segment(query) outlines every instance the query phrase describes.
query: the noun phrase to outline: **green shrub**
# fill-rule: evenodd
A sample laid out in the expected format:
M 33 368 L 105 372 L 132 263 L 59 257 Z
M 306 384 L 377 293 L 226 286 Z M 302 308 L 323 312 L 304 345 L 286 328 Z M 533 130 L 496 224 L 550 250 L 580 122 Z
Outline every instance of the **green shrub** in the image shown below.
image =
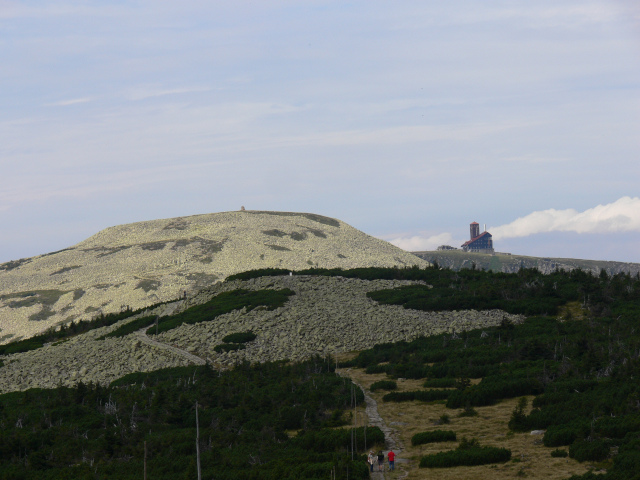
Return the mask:
M 328 428 L 339 427 L 345 425 L 350 424 L 350 420 L 344 419 L 344 410 L 340 409 L 335 409 L 332 413 L 330 417 L 322 423 L 322 427 Z
M 580 462 L 587 461 L 601 461 L 608 457 L 609 453 L 609 446 L 605 441 L 598 439 L 593 440 L 576 440 L 570 447 L 569 452 L 569 456 Z
M 423 387 L 428 388 L 452 388 L 456 386 L 456 378 L 430 378 L 424 382 Z
M 43 347 L 47 343 L 52 343 L 64 339 L 95 329 L 112 325 L 123 319 L 128 318 L 140 313 L 145 309 L 140 309 L 133 311 L 128 307 L 120 313 L 113 313 L 105 315 L 102 314 L 94 319 L 89 321 L 81 320 L 77 321 L 73 321 L 67 324 L 62 324 L 58 327 L 52 327 L 43 333 L 30 338 L 9 343 L 0 346 L 0 355 L 5 355 L 25 352 Z M 156 305 L 161 305 L 168 302 L 164 302 Z
M 386 394 L 383 398 L 384 403 L 389 401 L 398 402 L 411 401 L 416 400 L 430 402 L 428 401 L 442 400 L 447 399 L 452 390 L 424 390 L 422 391 L 398 392 L 393 392 Z
M 206 303 L 194 306 L 180 313 L 161 318 L 158 325 L 158 334 L 183 325 L 213 320 L 221 315 L 244 308 L 249 311 L 259 307 L 265 307 L 270 311 L 283 306 L 290 296 L 296 293 L 289 289 L 267 289 L 252 291 L 241 289 L 220 293 Z M 156 333 L 156 326 L 147 330 L 148 335 Z
M 387 367 L 386 365 L 369 365 L 371 366 L 367 366 L 366 371 L 367 374 L 375 374 L 386 373 Z
M 30 339 L 20 341 L 0 346 L 0 355 L 8 355 L 16 353 L 20 353 L 28 351 L 37 349 L 43 347 L 44 342 L 34 337 Z
M 449 415 L 445 413 L 439 419 L 439 423 L 442 424 L 450 424 L 450 419 Z
M 469 402 L 474 406 L 485 406 L 492 405 L 501 400 L 507 398 L 512 398 L 527 395 L 538 395 L 544 391 L 543 387 L 539 380 L 532 378 L 485 377 L 480 384 L 472 386 L 463 390 L 455 390 L 448 399 L 447 408 L 459 408 Z
M 478 416 L 478 413 L 471 405 L 467 404 L 463 410 L 457 415 L 460 417 L 471 417 Z
M 235 344 L 243 343 L 247 343 L 252 341 L 256 339 L 257 335 L 251 331 L 247 331 L 245 332 L 241 332 L 230 334 L 224 337 L 223 337 L 222 341 L 226 343 L 237 343 Z
M 637 476 L 640 471 L 640 433 L 636 432 L 631 434 L 626 435 L 624 440 L 620 446 L 618 454 L 613 459 L 612 478 L 620 479 L 627 478 L 635 480 L 639 480 Z M 613 474 L 618 474 L 615 478 Z
M 528 402 L 526 397 L 521 397 L 518 402 L 512 413 L 508 426 L 510 430 L 522 432 L 527 430 L 528 428 L 526 409 Z
M 456 440 L 456 435 L 454 431 L 433 430 L 435 431 L 423 432 L 413 435 L 411 442 L 413 446 L 423 444 L 439 442 L 454 441 Z
M 419 466 L 422 468 L 446 468 L 460 466 L 470 466 L 508 462 L 511 458 L 511 451 L 505 448 L 489 447 L 480 447 L 476 440 L 467 441 L 464 438 L 459 447 L 455 450 L 447 451 L 422 457 Z
M 479 441 L 478 440 L 474 438 L 468 439 L 467 437 L 463 437 L 459 444 L 457 448 L 457 450 L 462 450 L 480 447 Z
M 370 391 L 383 390 L 396 390 L 397 388 L 397 384 L 395 381 L 387 380 L 382 380 L 375 382 L 371 385 L 370 390 Z
M 549 426 L 543 437 L 543 442 L 546 447 L 554 447 L 570 445 L 577 439 L 578 435 L 577 431 L 572 427 L 565 425 L 559 425 L 557 426 L 553 425 Z
M 357 449 L 362 451 L 365 447 L 365 436 L 364 427 L 359 427 L 355 429 L 340 429 L 306 430 L 301 430 L 293 440 L 295 444 L 304 449 L 309 451 L 320 452 L 331 452 L 340 448 L 348 448 L 351 441 L 351 432 L 353 431 Z M 384 434 L 379 427 L 366 427 L 366 441 L 369 448 L 375 444 L 384 444 L 385 438 Z
M 568 452 L 566 450 L 562 449 L 556 449 L 551 452 L 551 456 L 555 458 L 564 458 L 568 456 Z
M 100 339 L 118 337 L 122 337 L 129 334 L 148 326 L 154 322 L 156 318 L 155 316 L 146 316 L 134 320 L 125 324 L 121 326 L 115 330 L 99 338 Z
M 620 415 L 615 417 L 607 416 L 598 419 L 594 426 L 595 430 L 602 436 L 610 438 L 624 438 L 627 433 L 632 432 L 640 431 L 640 416 L 636 414 L 632 415 Z

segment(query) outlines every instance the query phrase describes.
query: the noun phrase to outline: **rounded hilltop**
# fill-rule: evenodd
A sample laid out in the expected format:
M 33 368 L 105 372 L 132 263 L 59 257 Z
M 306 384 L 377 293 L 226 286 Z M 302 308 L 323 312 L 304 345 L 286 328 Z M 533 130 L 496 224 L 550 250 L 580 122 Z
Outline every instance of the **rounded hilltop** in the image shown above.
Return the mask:
M 425 261 L 384 241 L 370 236 L 337 219 L 311 213 L 242 210 L 139 222 L 107 228 L 79 243 L 64 250 L 0 265 L 0 343 L 42 332 L 51 326 L 77 319 L 88 319 L 101 313 L 117 312 L 126 307 L 134 309 L 187 295 L 236 273 L 259 268 L 278 268 L 300 270 L 312 267 L 327 268 L 341 268 L 428 265 Z

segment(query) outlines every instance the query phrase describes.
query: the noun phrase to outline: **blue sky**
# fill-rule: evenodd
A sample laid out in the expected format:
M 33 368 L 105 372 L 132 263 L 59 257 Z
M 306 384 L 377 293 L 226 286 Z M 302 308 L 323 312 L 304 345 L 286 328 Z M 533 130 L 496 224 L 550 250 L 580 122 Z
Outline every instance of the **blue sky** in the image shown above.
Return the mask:
M 475 220 L 493 232 L 497 250 L 521 254 L 640 262 L 640 5 L 620 0 L 576 1 L 268 1 L 22 1 L 0 0 L 0 262 L 46 253 L 70 246 L 108 226 L 138 221 L 240 209 L 303 211 L 329 215 L 409 250 L 431 249 L 444 242 L 456 246 L 468 239 L 468 224 Z

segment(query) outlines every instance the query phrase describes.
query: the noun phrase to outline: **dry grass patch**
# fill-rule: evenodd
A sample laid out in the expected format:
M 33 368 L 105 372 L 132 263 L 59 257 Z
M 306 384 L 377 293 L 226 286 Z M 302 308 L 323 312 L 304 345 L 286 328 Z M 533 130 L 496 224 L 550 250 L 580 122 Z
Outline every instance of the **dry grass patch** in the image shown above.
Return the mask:
M 569 302 L 565 305 L 559 308 L 559 310 L 557 318 L 561 320 L 584 320 L 589 313 L 587 309 L 583 308 L 582 304 L 578 300 L 573 302 Z
M 569 458 L 553 458 L 550 454 L 553 449 L 542 446 L 542 435 L 532 435 L 528 433 L 511 433 L 508 428 L 508 422 L 519 399 L 507 399 L 496 405 L 484 407 L 475 407 L 478 417 L 457 417 L 463 409 L 447 409 L 444 402 L 382 402 L 385 391 L 369 392 L 368 389 L 373 382 L 387 379 L 385 374 L 367 375 L 363 369 L 351 369 L 345 372 L 366 389 L 368 394 L 377 401 L 380 415 L 389 427 L 393 428 L 403 447 L 400 457 L 408 459 L 409 479 L 416 480 L 436 478 L 446 480 L 509 479 L 523 477 L 565 480 L 572 475 L 586 473 L 590 467 L 587 463 L 581 464 Z M 456 448 L 459 442 L 445 442 L 411 446 L 411 437 L 417 433 L 439 429 L 455 431 L 458 441 L 463 437 L 479 439 L 480 445 L 509 448 L 512 453 L 512 460 L 504 464 L 436 469 L 419 469 L 417 465 L 422 456 Z M 423 380 L 398 380 L 398 391 L 409 391 L 422 389 Z M 438 420 L 445 414 L 449 416 L 450 424 L 439 424 Z M 528 397 L 530 406 L 533 397 Z

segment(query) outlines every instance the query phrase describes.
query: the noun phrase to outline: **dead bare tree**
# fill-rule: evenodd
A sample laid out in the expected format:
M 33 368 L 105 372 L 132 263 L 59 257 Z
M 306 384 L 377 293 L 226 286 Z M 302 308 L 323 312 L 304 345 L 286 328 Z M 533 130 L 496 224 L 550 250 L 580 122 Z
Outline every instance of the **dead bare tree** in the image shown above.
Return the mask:
M 198 480 L 201 480 L 201 475 L 200 456 L 199 433 L 198 407 L 198 403 L 196 400 L 196 442 L 197 464 L 197 476 Z
M 144 441 L 144 480 L 147 480 L 147 443 L 148 442 Z

